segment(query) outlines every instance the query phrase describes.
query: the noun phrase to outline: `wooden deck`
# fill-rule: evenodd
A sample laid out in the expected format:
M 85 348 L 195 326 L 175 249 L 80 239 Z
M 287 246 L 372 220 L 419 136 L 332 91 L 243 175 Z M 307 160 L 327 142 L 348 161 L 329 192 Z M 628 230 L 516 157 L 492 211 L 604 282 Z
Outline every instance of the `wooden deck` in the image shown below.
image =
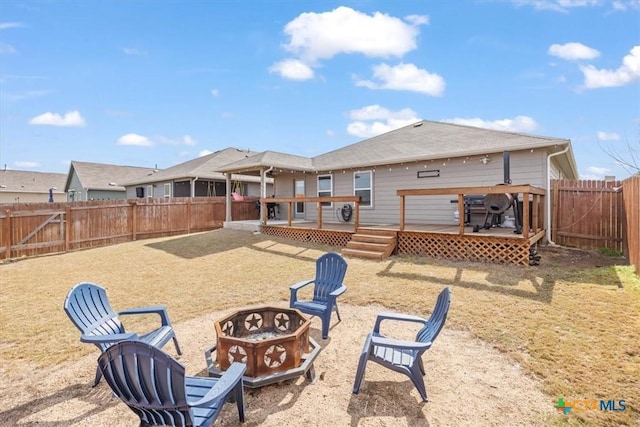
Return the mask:
M 534 233 L 530 229 L 530 236 L 525 238 L 522 234 L 515 234 L 513 228 L 494 227 L 473 232 L 473 227 L 465 226 L 461 235 L 459 225 L 411 224 L 406 224 L 402 232 L 398 224 L 360 224 L 357 231 L 352 223 L 324 222 L 321 229 L 317 228 L 317 223 L 312 221 L 295 221 L 289 226 L 287 222 L 272 221 L 261 228 L 263 234 L 296 240 L 330 245 L 345 248 L 354 234 L 363 232 L 368 229 L 395 231 L 397 238 L 397 246 L 394 253 L 400 255 L 408 255 L 481 261 L 530 265 L 535 264 L 535 244 L 545 236 L 545 229 Z

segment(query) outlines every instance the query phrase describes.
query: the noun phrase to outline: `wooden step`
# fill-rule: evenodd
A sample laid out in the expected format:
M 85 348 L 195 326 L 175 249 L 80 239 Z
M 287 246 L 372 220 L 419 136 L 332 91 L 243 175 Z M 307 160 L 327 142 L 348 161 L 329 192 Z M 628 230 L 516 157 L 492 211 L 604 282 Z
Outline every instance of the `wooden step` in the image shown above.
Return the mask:
M 355 249 L 369 251 L 373 251 L 385 253 L 389 245 L 386 243 L 378 243 L 372 242 L 356 241 L 352 240 L 348 242 L 346 247 L 350 249 Z
M 389 236 L 396 237 L 397 235 L 397 231 L 395 230 L 384 229 L 372 228 L 359 227 L 356 231 L 357 234 L 375 235 L 382 236 Z
M 385 244 L 393 244 L 396 240 L 395 236 L 384 235 L 362 234 L 360 232 L 356 232 L 356 233 L 352 235 L 351 240 L 358 242 L 365 242 Z
M 384 252 L 364 250 L 357 249 L 343 248 L 341 254 L 347 256 L 352 256 L 361 258 L 374 259 L 380 260 L 385 258 Z

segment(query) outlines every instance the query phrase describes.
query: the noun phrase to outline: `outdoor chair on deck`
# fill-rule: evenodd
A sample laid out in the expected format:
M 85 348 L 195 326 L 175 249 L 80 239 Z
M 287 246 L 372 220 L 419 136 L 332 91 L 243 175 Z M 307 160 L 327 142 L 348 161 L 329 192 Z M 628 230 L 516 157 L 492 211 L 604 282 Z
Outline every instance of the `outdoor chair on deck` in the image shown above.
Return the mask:
M 449 310 L 451 292 L 449 287 L 445 287 L 439 294 L 434 310 L 428 320 L 420 317 L 402 314 L 388 313 L 382 313 L 378 314 L 373 331 L 367 336 L 358 364 L 353 390 L 354 394 L 358 394 L 365 371 L 367 361 L 371 360 L 387 368 L 408 376 L 414 384 L 424 401 L 428 401 L 423 376 L 425 372 L 422 356 L 425 351 L 430 348 L 443 327 Z M 382 320 L 390 320 L 420 323 L 424 325 L 417 333 L 415 341 L 408 341 L 398 340 L 384 336 L 379 332 Z
M 182 353 L 165 306 L 155 306 L 136 308 L 115 312 L 110 306 L 104 287 L 91 283 L 85 282 L 75 285 L 69 292 L 64 303 L 64 310 L 74 324 L 81 332 L 81 341 L 87 343 L 93 343 L 103 352 L 115 343 L 124 340 L 138 340 L 162 348 L 168 341 L 173 340 L 178 354 Z M 131 315 L 133 314 L 156 314 L 160 316 L 161 326 L 145 334 L 140 335 L 126 331 L 118 315 Z M 101 372 L 98 367 L 93 386 L 98 384 L 101 378 Z
M 316 273 L 315 280 L 306 280 L 290 286 L 290 307 L 297 309 L 304 313 L 320 317 L 322 322 L 322 338 L 327 340 L 332 312 L 335 310 L 339 321 L 341 321 L 336 299 L 348 289 L 342 282 L 346 273 L 347 265 L 346 261 L 337 253 L 328 253 L 321 256 L 316 262 Z M 312 299 L 307 301 L 298 299 L 298 291 L 308 285 L 313 285 L 314 289 Z
M 128 405 L 130 409 L 140 417 L 140 426 L 160 425 L 183 426 L 211 426 L 218 416 L 228 398 L 237 404 L 240 422 L 245 422 L 245 413 L 243 375 L 246 370 L 246 364 L 234 362 L 220 378 L 186 376 L 184 366 L 162 350 L 140 341 L 122 341 L 108 348 L 98 359 L 98 366 L 115 395 Z

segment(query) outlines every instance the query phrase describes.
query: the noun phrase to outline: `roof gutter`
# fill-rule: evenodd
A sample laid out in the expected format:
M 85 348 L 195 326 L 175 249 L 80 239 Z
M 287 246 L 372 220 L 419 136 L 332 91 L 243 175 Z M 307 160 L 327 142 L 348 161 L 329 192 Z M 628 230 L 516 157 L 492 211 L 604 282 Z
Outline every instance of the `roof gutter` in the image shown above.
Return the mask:
M 567 144 L 565 148 L 558 152 L 547 155 L 547 178 L 546 201 L 546 216 L 548 223 L 546 230 L 546 235 L 547 243 L 552 246 L 557 246 L 557 244 L 551 240 L 551 198 L 550 196 L 551 192 L 551 175 L 550 171 L 551 167 L 551 158 L 568 152 L 571 146 Z

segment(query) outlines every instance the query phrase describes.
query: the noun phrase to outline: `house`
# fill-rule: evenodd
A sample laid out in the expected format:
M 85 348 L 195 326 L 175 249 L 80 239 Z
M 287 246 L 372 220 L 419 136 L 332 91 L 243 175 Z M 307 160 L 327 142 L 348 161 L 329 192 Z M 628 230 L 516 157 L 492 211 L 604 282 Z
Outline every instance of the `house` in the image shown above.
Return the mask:
M 64 187 L 67 175 L 60 173 L 51 173 L 11 170 L 4 169 L 0 171 L 0 203 L 30 203 L 55 202 L 65 201 Z
M 312 158 L 269 151 L 220 167 L 217 171 L 226 173 L 268 175 L 274 177 L 274 191 L 276 198 L 342 196 L 360 196 L 360 222 L 372 224 L 398 224 L 400 208 L 399 189 L 422 189 L 479 186 L 493 186 L 504 183 L 507 173 L 512 184 L 527 184 L 549 190 L 549 179 L 577 179 L 578 173 L 569 140 L 424 120 Z M 412 198 L 405 207 L 406 221 L 419 224 L 455 224 L 454 214 L 457 206 L 452 201 L 454 194 Z M 295 203 L 294 217 L 314 221 L 318 216 L 317 203 Z M 341 206 L 328 203 L 322 205 L 322 217 L 337 219 Z M 509 153 L 507 163 L 504 153 Z
M 133 178 L 153 173 L 154 169 L 150 168 L 84 162 L 72 161 L 70 167 L 66 180 L 64 190 L 67 195 L 67 201 L 84 201 L 95 200 L 126 199 L 127 195 L 126 190 L 122 183 Z
M 225 196 L 227 192 L 227 177 L 222 173 L 216 171 L 219 167 L 258 154 L 255 152 L 231 147 L 161 170 L 139 175 L 122 183 L 126 188 L 127 198 L 144 197 L 204 197 Z M 260 179 L 255 176 L 230 175 L 231 191 L 244 196 L 260 196 L 261 184 Z M 270 192 L 272 185 L 272 179 L 267 179 L 265 189 Z

